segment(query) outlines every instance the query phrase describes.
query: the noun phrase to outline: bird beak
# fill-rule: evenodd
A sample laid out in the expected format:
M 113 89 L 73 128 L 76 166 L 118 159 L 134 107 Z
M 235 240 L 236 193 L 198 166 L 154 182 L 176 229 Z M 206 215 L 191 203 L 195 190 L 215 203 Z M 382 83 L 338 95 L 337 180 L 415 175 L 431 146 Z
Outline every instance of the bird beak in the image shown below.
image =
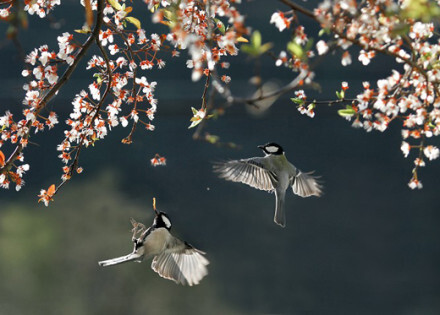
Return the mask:
M 156 198 L 153 198 L 153 209 L 156 214 L 157 217 L 159 214 L 157 211 L 156 206 Z
M 258 145 L 257 147 L 263 150 L 264 148 L 264 146 L 262 145 Z

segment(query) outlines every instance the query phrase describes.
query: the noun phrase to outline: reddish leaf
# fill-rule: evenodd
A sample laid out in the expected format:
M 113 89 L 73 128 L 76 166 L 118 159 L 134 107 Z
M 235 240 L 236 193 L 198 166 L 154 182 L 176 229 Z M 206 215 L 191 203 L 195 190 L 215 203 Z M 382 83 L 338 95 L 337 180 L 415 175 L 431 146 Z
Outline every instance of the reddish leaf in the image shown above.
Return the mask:
M 0 149 L 0 165 L 2 168 L 5 164 L 5 157 L 2 151 Z
M 48 188 L 47 193 L 48 196 L 53 196 L 55 192 L 56 188 L 54 184 L 53 184 Z

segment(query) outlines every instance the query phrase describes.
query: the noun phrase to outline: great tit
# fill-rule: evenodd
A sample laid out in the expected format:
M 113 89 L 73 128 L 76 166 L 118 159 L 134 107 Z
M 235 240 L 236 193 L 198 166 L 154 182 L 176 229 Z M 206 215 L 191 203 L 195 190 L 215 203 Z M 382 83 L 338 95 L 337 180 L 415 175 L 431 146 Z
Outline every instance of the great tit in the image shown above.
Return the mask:
M 191 245 L 173 236 L 170 232 L 171 226 L 171 221 L 165 212 L 157 212 L 154 206 L 154 210 L 156 214 L 152 226 L 147 229 L 142 225 L 132 220 L 133 226 L 133 235 L 132 240 L 134 244 L 134 248 L 132 253 L 124 256 L 99 262 L 99 265 L 104 267 L 132 261 L 141 262 L 146 259 L 153 258 L 151 266 L 154 271 L 158 273 L 161 277 L 174 281 L 179 284 L 192 286 L 198 284 L 208 272 L 206 267 L 210 262 L 204 257 L 205 253 L 195 248 Z M 141 236 L 137 237 L 138 233 Z
M 218 173 L 220 178 L 235 182 L 241 182 L 257 189 L 275 193 L 276 202 L 274 222 L 284 228 L 286 224 L 284 205 L 286 190 L 292 186 L 293 193 L 302 197 L 317 196 L 321 196 L 322 192 L 322 187 L 315 176 L 311 175 L 314 172 L 304 173 L 299 170 L 287 160 L 283 148 L 279 145 L 275 143 L 269 143 L 257 147 L 264 151 L 265 157 L 256 157 L 247 159 L 233 160 L 222 163 L 218 163 L 214 164 L 214 171 Z

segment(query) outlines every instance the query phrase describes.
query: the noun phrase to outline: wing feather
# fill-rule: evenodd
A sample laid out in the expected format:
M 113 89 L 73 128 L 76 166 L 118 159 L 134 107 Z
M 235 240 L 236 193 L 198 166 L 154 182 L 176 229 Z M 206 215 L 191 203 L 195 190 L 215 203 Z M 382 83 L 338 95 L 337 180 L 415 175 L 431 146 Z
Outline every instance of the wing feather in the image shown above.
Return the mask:
M 274 184 L 277 180 L 276 175 L 272 172 L 266 169 L 261 162 L 261 158 L 252 158 L 250 159 L 233 160 L 222 163 L 218 163 L 214 165 L 214 171 L 219 173 L 219 177 L 230 181 L 243 183 L 257 189 L 268 191 L 274 191 Z
M 298 195 L 302 197 L 316 196 L 320 197 L 322 194 L 322 185 L 318 181 L 319 177 L 313 176 L 313 172 L 304 173 L 298 170 L 297 175 L 291 179 L 291 184 L 293 192 Z
M 190 286 L 198 284 L 204 276 L 206 276 L 208 272 L 206 267 L 210 262 L 203 256 L 205 253 L 196 249 L 187 243 L 173 237 L 167 245 L 167 247 L 164 252 L 154 257 L 151 267 L 155 271 L 162 277 L 176 282 L 176 283 Z

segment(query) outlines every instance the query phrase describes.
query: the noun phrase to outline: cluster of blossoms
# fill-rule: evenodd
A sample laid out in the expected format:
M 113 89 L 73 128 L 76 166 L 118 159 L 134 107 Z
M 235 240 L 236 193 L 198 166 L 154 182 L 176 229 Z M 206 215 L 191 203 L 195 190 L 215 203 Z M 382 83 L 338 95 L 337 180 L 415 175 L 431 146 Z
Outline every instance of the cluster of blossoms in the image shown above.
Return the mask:
M 21 165 L 16 167 L 15 171 L 9 171 L 0 174 L 0 187 L 6 189 L 8 189 L 10 184 L 10 180 L 11 180 L 15 183 L 15 187 L 18 192 L 24 184 L 24 180 L 22 178 L 25 172 L 29 170 L 30 168 L 29 164 L 23 164 Z M 2 151 L 0 149 L 0 167 L 4 167 L 6 164 L 5 157 Z M 17 159 L 18 161 L 23 162 L 23 157 L 21 154 Z M 0 123 L 2 118 L 0 116 Z
M 26 58 L 29 67 L 22 72 L 23 76 L 31 78 L 24 86 L 26 93 L 24 100 L 23 120 L 15 121 L 9 112 L 0 118 L 1 132 L 1 144 L 8 142 L 16 147 L 7 160 L 3 158 L 0 167 L 0 186 L 7 188 L 12 179 L 16 184 L 18 190 L 22 185 L 21 175 L 29 168 L 28 164 L 16 167 L 15 160 L 23 160 L 23 151 L 31 134 L 52 127 L 59 122 L 55 111 L 42 114 L 47 104 L 65 82 L 78 61 L 95 39 L 101 54 L 90 57 L 86 68 L 94 72 L 94 80 L 88 87 L 77 94 L 72 103 L 73 109 L 66 122 L 65 139 L 58 145 L 59 157 L 64 164 L 62 177 L 63 183 L 71 178 L 73 172 L 82 173 L 82 168 L 78 166 L 79 155 L 82 149 L 105 137 L 111 129 L 119 125 L 123 127 L 132 126 L 128 136 L 121 141 L 128 144 L 132 142 L 132 136 L 138 124 L 144 125 L 147 130 L 153 131 L 155 127 L 151 122 L 155 116 L 157 105 L 154 93 L 157 84 L 140 73 L 156 68 L 161 69 L 166 65 L 160 54 L 166 53 L 178 58 L 180 49 L 187 49 L 191 58 L 186 64 L 193 69 L 192 79 L 197 80 L 204 74 L 209 77 L 217 64 L 226 70 L 230 64 L 220 60 L 221 56 L 236 55 L 238 51 L 236 44 L 241 36 L 249 32 L 243 25 L 244 19 L 231 3 L 239 1 L 214 0 L 203 3 L 195 0 L 179 1 L 167 1 L 145 0 L 148 7 L 154 12 L 153 21 L 169 26 L 169 34 L 149 34 L 142 28 L 139 20 L 129 15 L 132 10 L 124 1 L 110 0 L 85 0 L 80 2 L 89 10 L 98 10 L 98 21 L 93 32 L 85 28 L 77 32 L 89 35 L 89 39 L 82 45 L 75 42 L 71 34 L 65 33 L 58 38 L 59 52 L 52 51 L 45 45 L 33 50 Z M 27 1 L 25 9 L 30 14 L 36 13 L 43 18 L 55 5 L 59 4 L 59 0 Z M 59 188 L 41 191 L 40 198 L 47 205 Z M 153 165 L 165 165 L 165 158 L 156 155 Z M 224 74 L 218 80 L 227 83 L 232 79 Z M 60 80 L 59 70 L 65 66 L 64 80 Z M 173 49 L 163 43 L 167 40 L 172 43 Z M 1 15 L 5 15 L 9 8 L 5 8 Z M 129 29 L 129 25 L 136 27 L 136 31 Z M 196 115 L 199 123 L 201 115 Z M 205 108 L 199 111 L 205 113 Z
M 61 0 L 24 0 L 25 5 L 24 10 L 28 12 L 31 15 L 35 14 L 42 18 L 46 17 L 49 12 L 52 11 L 54 7 L 61 4 Z
M 284 51 L 284 50 L 280 52 L 274 64 L 278 67 L 282 66 L 290 69 L 294 72 L 299 72 L 303 78 L 299 83 L 299 85 L 310 84 L 315 76 L 314 72 L 310 69 L 308 61 L 311 58 L 315 57 L 315 52 L 307 46 L 311 43 L 303 25 L 296 25 L 291 41 L 287 45 L 288 52 Z M 293 11 L 287 12 L 281 12 L 279 11 L 272 14 L 270 23 L 275 25 L 281 33 L 286 29 L 290 28 L 292 20 L 294 19 Z M 299 105 L 299 109 L 302 114 L 307 113 L 310 117 L 314 116 L 312 107 L 309 109 L 305 109 Z M 321 54 L 321 47 L 319 42 L 317 48 L 318 54 Z
M 233 55 L 237 55 L 238 51 L 236 44 L 240 39 L 242 35 L 246 35 L 249 31 L 244 25 L 244 18 L 236 8 L 230 3 L 239 3 L 241 0 L 214 0 L 201 2 L 194 0 L 185 0 L 181 1 L 173 0 L 165 1 L 149 0 L 145 0 L 150 9 L 157 7 L 160 1 L 162 8 L 155 11 L 153 18 L 153 22 L 166 24 L 170 26 L 170 33 L 166 36 L 167 40 L 171 42 L 176 49 L 187 49 L 191 58 L 187 63 L 188 68 L 192 68 L 192 77 L 193 81 L 199 80 L 203 75 L 213 71 L 216 64 L 220 64 L 223 68 L 227 68 L 228 64 L 220 62 L 222 56 Z M 223 82 L 229 82 L 230 78 L 225 76 Z M 227 19 L 224 23 L 221 18 Z M 229 24 L 226 28 L 225 23 Z
M 59 157 L 64 164 L 62 182 L 57 188 L 53 185 L 40 193 L 40 200 L 47 205 L 57 191 L 76 172 L 81 174 L 82 170 L 78 165 L 80 151 L 104 138 L 115 126 L 130 127 L 129 135 L 121 141 L 127 144 L 132 143 L 132 135 L 139 124 L 152 132 L 156 127 L 152 124 L 157 110 L 157 100 L 154 95 L 157 84 L 147 74 L 150 69 L 161 69 L 167 66 L 163 56 L 179 57 L 181 50 L 187 50 L 190 58 L 185 65 L 192 70 L 192 81 L 207 76 L 201 109 L 192 108 L 191 129 L 210 117 L 211 105 L 205 100 L 209 84 L 230 103 L 235 99 L 226 85 L 231 81 L 230 76 L 217 70 L 230 68 L 224 57 L 238 55 L 237 43 L 251 32 L 244 24 L 244 18 L 234 5 L 241 0 L 143 0 L 153 13 L 152 21 L 169 27 L 163 34 L 148 34 L 139 20 L 130 15 L 133 9 L 126 0 L 80 0 L 86 11 L 87 26 L 76 32 L 88 35 L 88 39 L 81 45 L 69 32 L 58 37 L 58 51 L 52 51 L 45 45 L 33 50 L 26 58 L 27 67 L 21 74 L 30 79 L 24 86 L 25 94 L 21 119 L 16 119 L 9 111 L 0 117 L 0 178 L 0 187 L 7 188 L 13 181 L 18 191 L 24 183 L 22 176 L 29 168 L 28 164 L 19 165 L 17 161 L 23 162 L 23 152 L 32 134 L 54 127 L 59 122 L 55 111 L 47 111 L 46 106 L 66 82 L 88 49 L 95 43 L 99 52 L 88 60 L 87 69 L 93 72 L 93 80 L 86 89 L 79 92 L 72 102 L 73 108 L 66 122 L 65 137 L 58 146 Z M 291 1 L 282 1 L 294 10 L 287 12 L 276 11 L 269 20 L 280 32 L 293 27 L 292 37 L 285 50 L 280 52 L 274 63 L 299 74 L 281 93 L 312 82 L 314 75 L 308 60 L 316 55 L 324 55 L 332 49 L 342 49 L 341 63 L 344 67 L 350 65 L 357 46 L 359 62 L 367 66 L 378 53 L 393 58 L 400 70 L 392 70 L 390 75 L 372 84 L 364 82 L 362 92 L 352 99 L 346 97 L 348 83 L 344 82 L 336 100 L 330 102 L 349 104 L 338 113 L 353 122 L 353 127 L 384 131 L 393 120 L 403 120 L 401 149 L 406 157 L 414 151 L 418 152 L 409 186 L 414 189 L 423 187 L 417 176 L 417 170 L 425 165 L 424 159 L 434 160 L 440 156 L 440 149 L 427 143 L 427 138 L 440 135 L 440 74 L 438 63 L 440 56 L 440 46 L 434 31 L 434 25 L 409 16 L 411 1 L 376 0 L 357 3 L 353 0 L 325 0 L 312 12 Z M 322 28 L 320 35 L 326 35 L 313 46 L 296 14 L 302 13 L 318 22 Z M 44 17 L 58 4 L 60 0 L 25 0 L 25 11 Z M 308 101 L 304 90 L 297 90 L 293 99 L 302 114 L 314 117 L 317 101 Z M 271 48 L 271 43 L 261 45 L 261 34 L 254 32 L 247 50 L 256 55 L 261 55 Z M 8 19 L 13 3 L 5 0 L 0 6 L 0 18 Z M 150 161 L 153 166 L 165 165 L 166 159 L 156 154 Z M 92 22 L 93 10 L 97 11 L 94 29 L 90 30 Z M 11 152 L 6 160 L 5 151 Z
M 0 8 L 0 19 L 5 19 L 9 16 L 11 12 L 12 4 L 9 5 L 3 8 Z
M 360 4 L 352 0 L 327 0 L 322 3 L 311 14 L 321 25 L 323 34 L 332 34 L 332 45 L 343 50 L 341 63 L 344 67 L 352 63 L 353 46 L 358 48 L 358 60 L 366 67 L 375 56 L 381 54 L 393 58 L 398 68 L 403 70 L 392 70 L 390 76 L 378 80 L 374 88 L 368 81 L 363 83 L 364 90 L 353 99 L 345 98 L 345 91 L 348 87 L 347 83 L 343 86 L 336 102 L 347 102 L 351 103 L 339 113 L 349 120 L 353 120 L 353 127 L 363 128 L 367 131 L 376 130 L 385 131 L 390 123 L 397 119 L 403 121 L 402 131 L 403 143 L 401 147 L 406 158 L 413 149 L 419 151 L 414 161 L 413 176 L 408 184 L 411 189 L 423 187 L 417 176 L 417 169 L 425 165 L 423 157 L 433 160 L 439 156 L 437 147 L 426 144 L 427 138 L 440 135 L 440 72 L 437 67 L 440 54 L 440 43 L 434 37 L 434 23 L 425 23 L 406 16 L 410 1 L 368 1 Z M 284 15 L 276 13 L 271 18 L 281 31 L 289 24 Z M 316 43 L 316 48 L 319 55 L 325 54 L 329 50 L 329 46 L 323 39 Z M 304 101 L 298 107 L 301 112 L 310 115 L 306 104 L 315 105 L 306 102 L 304 96 L 297 96 L 294 100 L 303 99 Z M 279 57 L 277 65 L 285 64 L 286 58 Z M 414 144 L 408 143 L 410 138 Z M 405 24 L 408 28 L 402 29 Z
M 0 186 L 7 189 L 11 180 L 16 184 L 16 189 L 19 190 L 24 183 L 22 176 L 29 168 L 28 164 L 17 166 L 15 160 L 23 161 L 24 157 L 21 151 L 27 146 L 29 137 L 31 132 L 36 133 L 45 129 L 51 129 L 59 122 L 56 113 L 51 111 L 44 115 L 41 113 L 47 103 L 48 96 L 53 94 L 53 90 L 59 79 L 58 72 L 59 67 L 63 65 L 70 65 L 73 63 L 77 49 L 73 42 L 73 38 L 69 33 L 65 33 L 58 38 L 59 49 L 58 52 L 52 51 L 45 45 L 33 50 L 24 60 L 28 64 L 28 68 L 22 71 L 22 75 L 31 79 L 22 87 L 26 92 L 23 101 L 24 109 L 22 110 L 23 118 L 15 121 L 13 116 L 10 112 L 6 112 L 4 116 L 0 116 L 0 124 L 1 130 L 0 147 L 8 143 L 17 147 L 6 162 L 0 165 Z
M 157 99 L 153 98 L 157 82 L 148 82 L 145 76 L 139 76 L 140 71 L 149 70 L 155 67 L 162 69 L 166 63 L 158 57 L 164 38 L 156 34 L 146 35 L 146 31 L 137 24 L 137 20 L 128 16 L 131 9 L 112 1 L 112 5 L 107 4 L 103 11 L 103 27 L 99 33 L 99 39 L 102 50 L 102 56 L 93 56 L 88 62 L 87 69 L 94 71 L 95 81 L 90 84 L 87 91 L 81 91 L 72 102 L 73 110 L 66 122 L 70 129 L 65 131 L 65 138 L 57 148 L 60 152 L 59 157 L 65 164 L 62 177 L 64 181 L 70 179 L 73 171 L 82 172 L 82 168 L 78 168 L 78 156 L 82 147 L 86 147 L 105 137 L 111 129 L 119 125 L 126 127 L 131 123 L 131 130 L 128 136 L 121 141 L 129 145 L 132 141 L 132 135 L 138 123 L 143 124 L 147 130 L 153 131 L 155 127 L 150 123 L 155 117 L 157 106 Z M 126 21 L 134 22 L 139 28 L 134 32 L 125 30 Z M 116 56 L 111 60 L 109 56 Z M 111 100 L 107 101 L 108 96 Z

